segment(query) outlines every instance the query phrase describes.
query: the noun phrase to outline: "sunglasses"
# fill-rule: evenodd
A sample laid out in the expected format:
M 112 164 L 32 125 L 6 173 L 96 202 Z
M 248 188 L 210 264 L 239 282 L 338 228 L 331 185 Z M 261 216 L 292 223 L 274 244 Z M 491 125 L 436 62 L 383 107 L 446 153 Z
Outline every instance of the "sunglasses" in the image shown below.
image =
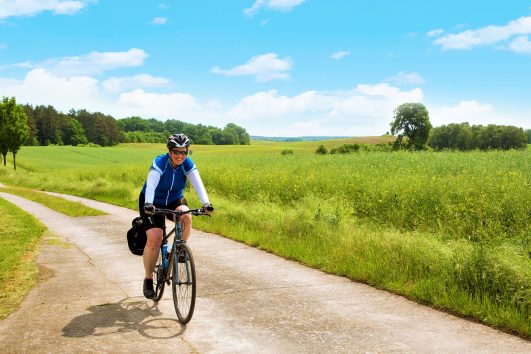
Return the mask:
M 186 156 L 188 153 L 188 151 L 172 150 L 170 150 L 171 153 L 175 155 L 179 155 Z

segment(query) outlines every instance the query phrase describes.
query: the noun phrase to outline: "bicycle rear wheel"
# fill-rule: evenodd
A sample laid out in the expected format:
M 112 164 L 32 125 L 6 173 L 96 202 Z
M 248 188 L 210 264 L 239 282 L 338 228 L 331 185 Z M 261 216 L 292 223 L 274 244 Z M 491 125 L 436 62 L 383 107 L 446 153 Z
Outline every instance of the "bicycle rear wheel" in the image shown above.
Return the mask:
M 165 278 L 164 274 L 164 270 L 162 262 L 162 256 L 160 251 L 159 253 L 159 257 L 153 272 L 153 285 L 155 293 L 155 296 L 151 299 L 154 301 L 158 302 L 162 297 L 164 292 L 165 284 L 164 278 Z
M 188 323 L 191 319 L 194 311 L 196 295 L 196 287 L 195 266 L 193 257 L 191 252 L 187 245 L 183 243 L 177 246 L 174 259 L 173 258 L 174 265 L 172 279 L 173 300 L 176 313 L 180 323 L 184 324 Z

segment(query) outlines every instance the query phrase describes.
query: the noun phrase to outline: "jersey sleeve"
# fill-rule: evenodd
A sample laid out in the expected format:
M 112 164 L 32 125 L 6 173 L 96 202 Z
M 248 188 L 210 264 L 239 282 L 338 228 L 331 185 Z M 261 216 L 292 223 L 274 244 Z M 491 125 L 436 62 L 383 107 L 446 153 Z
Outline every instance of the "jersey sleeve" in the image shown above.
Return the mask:
M 155 190 L 160 180 L 161 175 L 154 169 L 150 169 L 146 182 L 145 199 L 145 203 L 153 203 L 155 192 Z
M 183 164 L 183 168 L 185 175 L 189 175 L 187 174 L 196 169 L 196 167 L 193 161 L 188 157 L 184 160 Z
M 154 171 L 153 170 L 159 173 L 159 175 L 162 175 L 164 168 L 165 161 L 164 160 L 163 155 L 159 155 L 161 156 L 158 156 L 154 159 L 152 164 L 150 168 L 150 171 Z

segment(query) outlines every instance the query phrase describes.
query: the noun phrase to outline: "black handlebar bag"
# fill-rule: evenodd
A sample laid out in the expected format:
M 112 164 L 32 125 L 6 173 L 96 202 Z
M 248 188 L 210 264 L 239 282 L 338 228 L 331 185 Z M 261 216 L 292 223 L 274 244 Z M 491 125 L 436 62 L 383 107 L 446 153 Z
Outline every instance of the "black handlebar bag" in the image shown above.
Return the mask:
M 127 234 L 127 238 L 128 246 L 131 252 L 136 255 L 143 255 L 144 248 L 146 244 L 147 240 L 146 232 L 141 217 L 136 217 L 132 222 L 132 227 L 128 230 Z

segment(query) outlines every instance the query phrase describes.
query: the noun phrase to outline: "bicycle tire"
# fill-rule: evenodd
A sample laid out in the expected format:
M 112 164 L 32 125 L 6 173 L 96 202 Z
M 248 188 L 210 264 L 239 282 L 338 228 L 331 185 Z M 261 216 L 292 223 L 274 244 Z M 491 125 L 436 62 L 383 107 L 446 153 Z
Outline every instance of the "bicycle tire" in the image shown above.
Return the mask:
M 174 264 L 172 278 L 173 301 L 175 309 L 179 322 L 184 325 L 190 321 L 193 315 L 196 297 L 196 284 L 195 263 L 191 252 L 188 246 L 185 243 L 178 245 L 173 260 Z M 185 262 L 179 262 L 179 257 L 184 257 Z
M 153 286 L 155 293 L 154 297 L 152 299 L 153 301 L 158 302 L 162 297 L 164 292 L 165 284 L 164 277 L 165 279 L 164 272 L 164 271 L 162 263 L 162 256 L 160 252 L 159 251 L 159 255 L 157 263 L 153 271 Z

